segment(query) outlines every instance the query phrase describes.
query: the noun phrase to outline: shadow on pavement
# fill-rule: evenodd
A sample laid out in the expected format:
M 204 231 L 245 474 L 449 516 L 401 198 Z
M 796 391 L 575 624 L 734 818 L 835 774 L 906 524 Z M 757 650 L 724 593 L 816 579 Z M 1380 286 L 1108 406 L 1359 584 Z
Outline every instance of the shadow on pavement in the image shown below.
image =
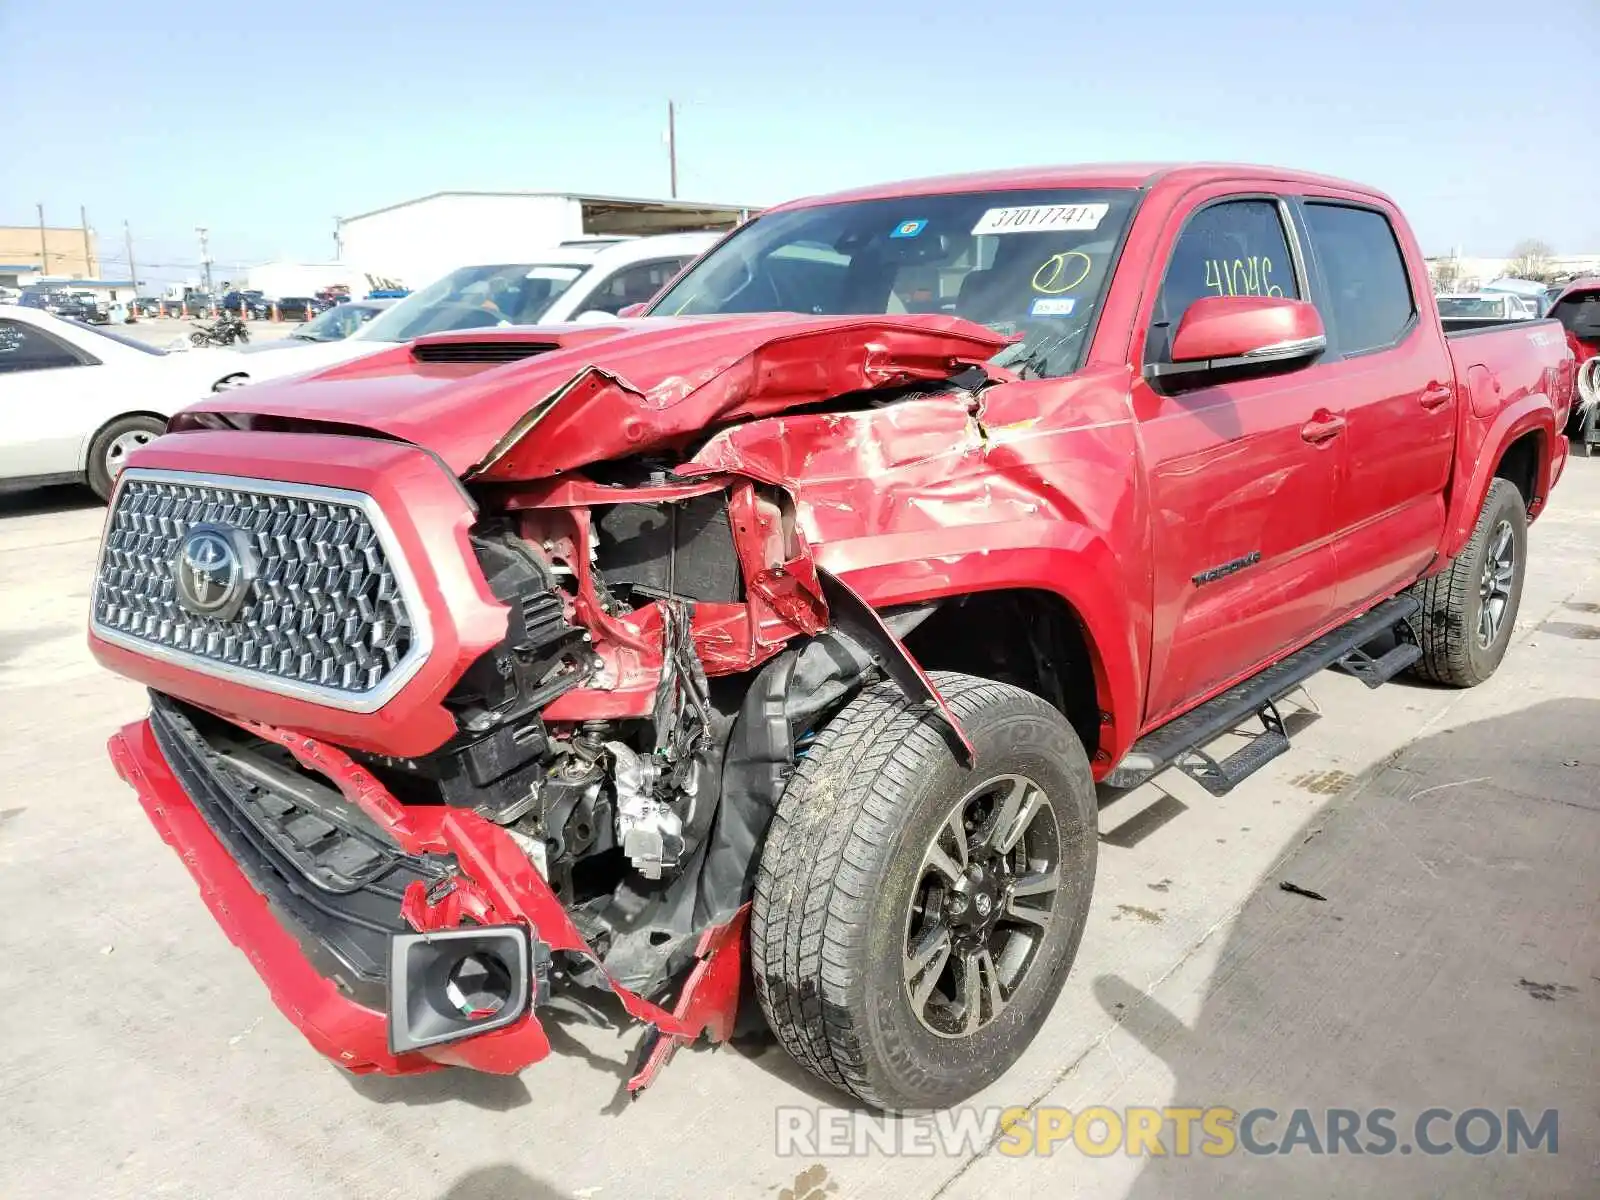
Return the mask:
M 1600 701 L 1569 698 L 1427 736 L 1369 775 L 1346 801 L 1312 819 L 1289 844 L 1295 848 L 1246 900 L 1217 959 L 1198 1018 L 1192 1025 L 1119 976 L 1102 976 L 1093 985 L 1101 1007 L 1174 1075 L 1173 1105 L 1276 1110 L 1255 1126 L 1257 1143 L 1283 1143 L 1293 1109 L 1310 1109 L 1317 1144 L 1328 1148 L 1328 1109 L 1393 1108 L 1398 1144 L 1387 1156 L 1346 1149 L 1335 1157 L 1298 1146 L 1293 1154 L 1148 1158 L 1129 1195 L 1138 1198 L 1189 1194 L 1340 1195 L 1370 1185 L 1391 1194 L 1592 1195 L 1592 1150 L 1600 1135 L 1600 1078 L 1594 1052 L 1600 1030 L 1600 965 L 1593 931 L 1600 927 Z M 1547 1108 L 1559 1111 L 1559 1153 L 1483 1154 L 1411 1154 L 1418 1115 L 1432 1106 L 1461 1111 L 1524 1109 L 1531 1127 Z M 1434 1143 L 1457 1139 L 1453 1118 L 1429 1127 Z M 1321 894 L 1326 903 L 1279 889 L 1284 879 Z M 1481 1143 L 1488 1127 L 1480 1123 L 1470 1136 Z M 1358 1144 L 1373 1145 L 1364 1126 Z
M 102 506 L 100 501 L 87 487 L 67 484 L 10 492 L 0 492 L 0 519 L 42 515 Z
M 519 1076 L 502 1076 L 461 1069 L 447 1069 L 429 1074 L 395 1077 L 373 1074 L 345 1077 L 352 1090 L 367 1100 L 381 1104 L 403 1104 L 409 1106 L 423 1106 L 440 1103 L 459 1102 L 490 1111 L 504 1112 L 530 1104 L 532 1098 L 529 1089 Z
M 568 1195 L 527 1174 L 515 1165 L 507 1163 L 474 1169 L 461 1177 L 445 1192 L 441 1194 L 440 1200 L 569 1200 Z

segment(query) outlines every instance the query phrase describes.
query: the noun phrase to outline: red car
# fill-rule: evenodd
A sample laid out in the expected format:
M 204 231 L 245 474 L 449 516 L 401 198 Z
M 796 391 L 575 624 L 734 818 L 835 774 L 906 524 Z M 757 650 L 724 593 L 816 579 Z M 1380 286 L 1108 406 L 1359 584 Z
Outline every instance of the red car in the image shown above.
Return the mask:
M 1563 288 L 1552 302 L 1547 315 L 1562 325 L 1569 346 L 1589 381 L 1587 386 L 1600 389 L 1600 368 L 1585 365 L 1600 357 L 1600 278 L 1576 279 Z M 1566 432 L 1572 438 L 1574 450 L 1585 457 L 1600 452 L 1600 404 L 1591 402 L 1576 407 L 1568 422 Z
M 1337 665 L 1375 686 L 1402 670 L 1457 687 L 1488 679 L 1507 650 L 1527 564 L 1526 532 L 1562 471 L 1574 362 L 1554 321 L 1442 329 L 1415 239 L 1391 201 L 1366 187 L 1291 171 L 1196 166 L 1033 169 L 881 186 L 764 211 L 690 266 L 635 321 L 432 336 L 311 375 L 219 394 L 189 410 L 126 467 L 113 499 L 95 585 L 90 641 L 100 662 L 151 687 L 152 713 L 112 737 L 111 757 L 283 1010 L 319 1050 L 350 1071 L 519 1070 L 549 1053 L 542 1019 L 608 992 L 645 1028 L 633 1088 L 643 1087 L 677 1044 L 729 1035 L 746 963 L 767 1021 L 801 1064 L 869 1104 L 894 1109 L 952 1105 L 1005 1072 L 1043 1023 L 1083 937 L 1096 866 L 1096 781 L 1128 787 L 1174 764 L 1219 795 L 1290 745 L 1274 702 L 1316 671 Z M 1223 731 L 1259 718 L 1249 749 L 1219 760 L 1205 749 Z

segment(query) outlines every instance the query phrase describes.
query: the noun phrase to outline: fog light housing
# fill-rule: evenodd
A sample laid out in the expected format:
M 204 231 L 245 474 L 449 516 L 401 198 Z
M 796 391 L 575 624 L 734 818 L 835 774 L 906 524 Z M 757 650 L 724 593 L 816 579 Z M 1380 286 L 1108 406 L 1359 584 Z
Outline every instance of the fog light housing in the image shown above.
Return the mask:
M 391 1052 L 398 1054 L 466 1038 L 510 1025 L 523 1016 L 533 1004 L 529 938 L 522 926 L 476 927 L 392 936 L 390 946 L 389 997 L 389 1041 Z

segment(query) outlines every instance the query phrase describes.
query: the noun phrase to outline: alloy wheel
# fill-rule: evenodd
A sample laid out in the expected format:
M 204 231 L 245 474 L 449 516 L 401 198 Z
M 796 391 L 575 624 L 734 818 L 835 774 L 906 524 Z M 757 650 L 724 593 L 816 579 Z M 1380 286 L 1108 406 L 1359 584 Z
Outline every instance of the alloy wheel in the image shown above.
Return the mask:
M 1494 643 L 1499 634 L 1509 607 L 1515 572 L 1515 541 L 1510 521 L 1501 520 L 1489 540 L 1480 581 L 1480 608 L 1477 634 L 1478 646 L 1486 649 Z
M 903 966 L 904 991 L 919 1022 L 929 1031 L 944 1038 L 969 1037 L 998 1018 L 1038 957 L 1052 920 L 1061 877 L 1061 837 L 1055 814 L 1039 784 L 1022 775 L 1001 775 L 969 791 L 947 814 L 922 856 L 907 916 Z

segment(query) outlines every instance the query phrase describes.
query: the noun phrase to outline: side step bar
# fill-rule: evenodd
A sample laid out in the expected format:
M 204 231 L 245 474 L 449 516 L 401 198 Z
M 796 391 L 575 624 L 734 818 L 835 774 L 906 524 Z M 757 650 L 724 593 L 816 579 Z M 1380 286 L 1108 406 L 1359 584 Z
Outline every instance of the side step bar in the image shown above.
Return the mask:
M 1375 689 L 1421 659 L 1422 651 L 1420 646 L 1409 642 L 1400 642 L 1378 657 L 1373 657 L 1358 646 L 1335 663 L 1334 667 L 1359 679 L 1370 689 Z
M 1109 786 L 1124 789 L 1136 786 L 1176 764 L 1214 795 L 1225 795 L 1239 782 L 1290 748 L 1275 702 L 1321 670 L 1338 664 L 1373 688 L 1420 658 L 1420 649 L 1403 642 L 1375 660 L 1360 649 L 1420 610 L 1420 602 L 1408 594 L 1385 602 L 1141 738 L 1103 781 Z M 1253 715 L 1260 717 L 1263 730 L 1246 746 L 1219 762 L 1205 753 L 1202 748 Z

